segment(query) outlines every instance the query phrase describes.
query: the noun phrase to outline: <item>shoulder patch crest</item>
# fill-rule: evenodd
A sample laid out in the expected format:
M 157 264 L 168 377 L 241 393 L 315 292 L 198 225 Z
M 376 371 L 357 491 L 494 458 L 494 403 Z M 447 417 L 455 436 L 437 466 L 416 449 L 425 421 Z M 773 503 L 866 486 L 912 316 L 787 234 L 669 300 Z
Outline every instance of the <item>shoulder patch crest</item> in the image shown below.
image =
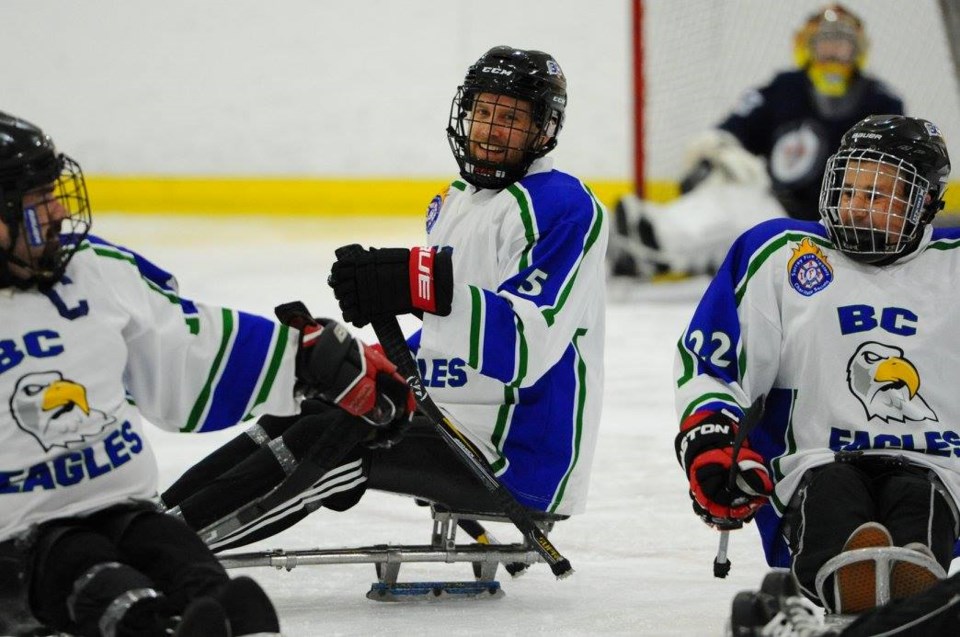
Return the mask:
M 807 237 L 802 239 L 798 245 L 793 248 L 793 252 L 787 264 L 787 270 L 791 285 L 796 291 L 805 296 L 810 296 L 825 289 L 833 280 L 833 269 L 824 253 Z
M 426 232 L 429 234 L 438 218 L 441 209 L 445 200 L 449 194 L 450 186 L 446 186 L 433 198 L 428 206 L 426 213 Z

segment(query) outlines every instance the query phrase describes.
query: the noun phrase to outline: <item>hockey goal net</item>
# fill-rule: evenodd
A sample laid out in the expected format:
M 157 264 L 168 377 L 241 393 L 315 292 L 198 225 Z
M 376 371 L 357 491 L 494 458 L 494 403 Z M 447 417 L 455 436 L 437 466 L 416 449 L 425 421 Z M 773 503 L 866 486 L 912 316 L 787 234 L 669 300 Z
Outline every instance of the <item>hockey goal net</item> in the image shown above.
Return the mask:
M 792 0 L 788 2 L 765 0 L 634 0 L 636 42 L 639 46 L 640 63 L 635 80 L 636 121 L 642 122 L 635 147 L 636 178 L 649 198 L 664 199 L 676 195 L 676 181 L 681 172 L 685 143 L 695 134 L 716 124 L 729 112 L 744 89 L 765 84 L 779 71 L 793 68 L 793 37 L 808 15 L 827 4 L 826 0 Z M 960 0 L 844 0 L 842 4 L 862 19 L 869 42 L 865 71 L 883 80 L 904 99 L 907 113 L 931 120 L 942 128 L 954 166 L 952 182 L 947 194 L 947 209 L 960 213 L 960 88 L 953 46 L 960 47 Z

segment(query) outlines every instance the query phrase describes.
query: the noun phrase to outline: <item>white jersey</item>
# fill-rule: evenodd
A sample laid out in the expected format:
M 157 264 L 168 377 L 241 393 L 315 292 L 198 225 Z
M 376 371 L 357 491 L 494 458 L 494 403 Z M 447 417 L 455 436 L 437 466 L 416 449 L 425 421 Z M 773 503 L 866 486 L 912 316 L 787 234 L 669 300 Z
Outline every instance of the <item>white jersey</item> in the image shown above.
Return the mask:
M 960 313 L 957 276 L 960 271 L 960 230 L 927 228 L 918 250 L 890 265 L 879 267 L 857 263 L 835 249 L 821 223 L 773 219 L 741 235 L 703 297 L 679 343 L 676 361 L 676 406 L 681 420 L 698 411 L 725 409 L 739 416 L 759 396 L 766 396 L 764 417 L 749 437 L 750 446 L 764 457 L 776 483 L 771 507 L 762 507 L 757 517 L 770 564 L 783 564 L 786 550 L 776 532 L 779 519 L 807 469 L 833 461 L 836 452 L 846 451 L 903 456 L 912 464 L 930 468 L 941 480 L 957 502 L 960 498 L 960 403 L 957 392 L 957 371 L 960 367 L 960 331 L 955 322 Z
M 175 279 L 138 255 L 90 236 L 68 265 L 64 278 L 49 291 L 0 288 L 0 541 L 40 522 L 57 517 L 81 516 L 126 500 L 155 498 L 157 491 L 157 465 L 141 423 L 141 413 L 154 424 L 171 431 L 200 432 L 228 427 L 255 413 L 295 414 L 293 363 L 298 343 L 296 332 L 269 320 L 241 312 L 195 304 L 178 296 Z
M 552 169 L 551 160 L 538 159 L 524 178 L 500 191 L 477 188 L 456 180 L 430 204 L 426 221 L 429 245 L 452 248 L 454 290 L 451 315 L 444 317 L 425 314 L 417 355 L 423 379 L 431 394 L 486 455 L 503 484 L 526 506 L 565 515 L 583 511 L 601 411 L 604 348 L 606 212 L 586 186 L 574 177 Z

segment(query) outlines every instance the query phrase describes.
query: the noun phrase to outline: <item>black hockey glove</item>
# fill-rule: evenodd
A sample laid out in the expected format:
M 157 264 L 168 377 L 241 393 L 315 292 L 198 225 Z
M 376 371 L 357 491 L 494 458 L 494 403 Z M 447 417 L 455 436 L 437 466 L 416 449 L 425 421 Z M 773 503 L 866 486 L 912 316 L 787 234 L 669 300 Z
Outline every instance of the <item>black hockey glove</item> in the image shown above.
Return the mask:
M 746 440 L 741 444 L 734 468 L 733 449 L 738 423 L 725 414 L 715 411 L 694 413 L 682 423 L 680 432 L 675 439 L 675 448 L 678 459 L 688 478 L 694 511 L 708 524 L 724 527 L 735 526 L 737 522 L 749 521 L 774 489 L 762 457 L 750 448 Z M 736 478 L 732 489 L 730 485 L 731 471 L 735 472 Z
M 361 327 L 380 317 L 400 315 L 413 312 L 421 316 L 423 311 L 443 316 L 450 314 L 453 292 L 452 252 L 448 249 L 426 248 L 412 248 L 364 249 L 355 244 L 336 249 L 336 259 L 332 267 L 328 282 L 338 300 L 345 321 Z
M 277 307 L 275 311 L 280 321 L 300 331 L 300 344 L 296 359 L 297 392 L 307 398 L 322 398 L 376 426 L 385 426 L 397 420 L 408 420 L 415 406 L 412 392 L 394 366 L 379 349 L 367 346 L 352 336 L 344 326 L 329 319 L 314 319 L 301 302 L 292 302 Z

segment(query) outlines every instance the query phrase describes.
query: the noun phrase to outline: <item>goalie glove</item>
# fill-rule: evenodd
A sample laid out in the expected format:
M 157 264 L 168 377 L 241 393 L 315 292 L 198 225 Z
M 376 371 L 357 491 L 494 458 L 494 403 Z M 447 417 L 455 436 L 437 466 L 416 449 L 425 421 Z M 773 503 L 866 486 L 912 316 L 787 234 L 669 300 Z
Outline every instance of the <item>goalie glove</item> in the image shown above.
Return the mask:
M 708 525 L 726 527 L 735 526 L 737 522 L 749 521 L 764 503 L 774 487 L 762 457 L 750 448 L 746 440 L 742 443 L 734 466 L 733 450 L 738 428 L 737 422 L 723 412 L 707 411 L 693 414 L 683 422 L 674 444 L 677 457 L 688 478 L 694 510 Z M 736 476 L 732 489 L 730 477 L 732 471 Z
M 705 132 L 694 139 L 687 148 L 684 161 L 685 165 L 681 182 L 681 192 L 686 193 L 704 183 L 735 184 L 754 186 L 760 189 L 768 189 L 771 185 L 764 160 L 746 150 L 734 135 L 725 130 L 714 129 Z
M 314 319 L 300 301 L 280 305 L 274 310 L 280 321 L 300 331 L 300 344 L 296 358 L 297 393 L 306 398 L 321 398 L 378 427 L 386 426 L 398 420 L 408 420 L 415 407 L 415 402 L 410 388 L 381 350 L 371 348 L 352 336 L 344 326 L 330 319 Z

